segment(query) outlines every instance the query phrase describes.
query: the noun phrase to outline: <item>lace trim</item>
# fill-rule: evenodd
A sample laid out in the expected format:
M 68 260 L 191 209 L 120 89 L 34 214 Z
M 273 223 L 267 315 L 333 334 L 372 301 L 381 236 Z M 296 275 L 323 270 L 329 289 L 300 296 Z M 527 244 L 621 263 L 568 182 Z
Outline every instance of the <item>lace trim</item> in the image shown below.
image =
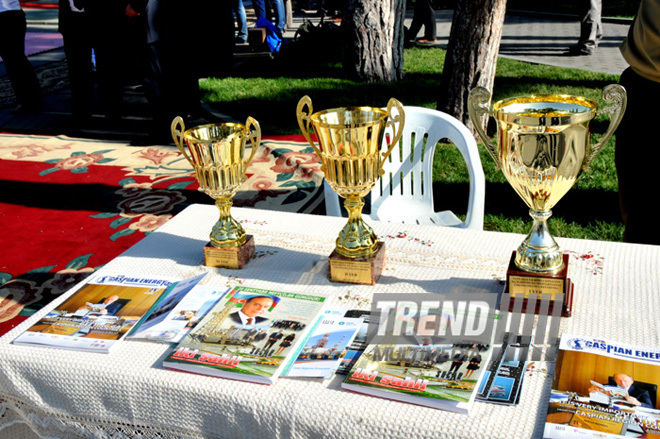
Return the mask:
M 178 439 L 182 438 L 203 439 L 203 435 L 194 432 L 163 426 L 135 425 L 127 422 L 103 420 L 70 416 L 37 409 L 17 399 L 2 395 L 0 399 L 0 433 L 11 431 L 10 428 L 18 425 L 23 424 L 33 432 L 35 437 L 43 439 L 67 438 L 96 439 Z

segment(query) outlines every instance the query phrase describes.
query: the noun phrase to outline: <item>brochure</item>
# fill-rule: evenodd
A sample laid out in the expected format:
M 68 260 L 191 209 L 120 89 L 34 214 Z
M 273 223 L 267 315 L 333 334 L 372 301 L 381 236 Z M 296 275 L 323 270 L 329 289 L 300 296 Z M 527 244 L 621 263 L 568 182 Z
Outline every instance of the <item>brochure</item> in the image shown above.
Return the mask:
M 204 285 L 198 285 L 206 273 L 196 277 L 175 283 L 168 288 L 154 306 L 132 330 L 127 338 L 132 339 L 142 339 L 166 343 L 179 343 L 183 338 L 227 292 L 226 288 L 219 289 Z
M 596 337 L 588 337 L 563 334 L 561 338 L 544 431 L 544 438 L 605 437 L 631 437 L 660 438 L 660 412 L 657 408 L 657 387 L 660 382 L 660 349 L 653 347 L 643 347 Z
M 13 343 L 107 353 L 116 343 L 127 335 L 129 331 L 151 308 L 165 290 L 174 282 L 168 279 L 136 276 L 99 274 L 93 277 L 67 300 L 47 314 L 13 341 Z
M 487 345 L 460 345 L 369 345 L 344 380 L 342 387 L 348 390 L 384 398 L 467 414 L 473 405 L 485 367 L 491 354 L 491 348 Z
M 326 379 L 332 377 L 347 351 L 348 347 L 355 337 L 362 322 L 362 318 L 354 318 L 344 317 L 344 311 L 338 312 L 327 310 L 318 318 L 318 323 L 302 347 L 290 369 L 286 372 L 286 376 L 293 377 L 317 377 Z
M 341 374 L 347 374 L 353 367 L 356 362 L 367 347 L 367 337 L 369 324 L 372 317 L 369 310 L 348 310 L 343 317 L 350 318 L 359 318 L 360 322 L 358 330 L 355 337 L 348 347 L 346 352 L 341 361 L 336 373 Z
M 267 384 L 273 384 L 289 362 L 293 362 L 300 343 L 304 340 L 323 307 L 325 297 L 316 295 L 284 292 L 239 286 L 229 291 L 213 308 L 192 331 L 187 334 L 163 363 L 166 368 L 202 374 Z
M 480 401 L 501 404 L 518 404 L 521 389 L 527 365 L 526 361 L 528 354 L 531 340 L 531 336 L 514 336 L 506 332 L 499 354 L 490 360 L 476 398 Z

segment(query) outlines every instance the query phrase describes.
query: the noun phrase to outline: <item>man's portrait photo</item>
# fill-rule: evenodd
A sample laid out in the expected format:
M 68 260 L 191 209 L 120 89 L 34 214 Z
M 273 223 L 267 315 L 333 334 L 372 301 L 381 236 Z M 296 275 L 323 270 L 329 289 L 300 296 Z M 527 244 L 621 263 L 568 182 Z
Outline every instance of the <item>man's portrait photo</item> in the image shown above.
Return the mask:
M 268 321 L 268 317 L 264 316 L 276 303 L 275 299 L 271 296 L 265 295 L 256 295 L 248 298 L 238 310 L 229 314 L 229 318 L 235 323 L 245 325 L 251 325 L 262 324 Z

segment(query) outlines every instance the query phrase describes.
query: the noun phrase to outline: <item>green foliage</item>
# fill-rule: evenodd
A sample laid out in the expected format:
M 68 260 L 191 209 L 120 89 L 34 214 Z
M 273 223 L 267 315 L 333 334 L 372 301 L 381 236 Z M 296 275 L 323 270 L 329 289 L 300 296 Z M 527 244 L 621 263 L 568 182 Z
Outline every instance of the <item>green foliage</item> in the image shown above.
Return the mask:
M 434 108 L 441 89 L 441 75 L 446 51 L 436 48 L 415 47 L 404 50 L 404 78 L 396 83 L 361 83 L 346 78 L 339 65 L 304 66 L 304 70 L 292 69 L 276 62 L 243 65 L 230 77 L 204 80 L 201 85 L 205 100 L 219 111 L 241 120 L 253 115 L 260 123 L 264 135 L 293 134 L 300 133 L 295 113 L 297 103 L 302 96 L 309 95 L 316 110 L 335 107 L 360 105 L 385 106 L 389 97 L 396 97 L 405 105 Z M 569 192 L 556 206 L 549 224 L 555 236 L 617 241 L 622 239 L 623 230 L 618 209 L 617 180 L 614 158 L 614 140 L 611 139 Z M 602 106 L 601 92 L 606 85 L 618 82 L 618 76 L 579 70 L 532 64 L 501 58 L 498 62 L 493 101 L 513 96 L 549 93 L 579 95 L 595 100 Z M 480 144 L 480 155 L 487 183 L 485 229 L 527 234 L 533 222 L 528 215 L 528 208 L 507 182 L 484 146 Z M 460 216 L 465 214 L 469 177 L 462 157 L 453 146 L 440 144 L 436 149 L 434 161 L 434 194 L 436 210 L 451 210 Z M 606 131 L 609 122 L 608 116 L 598 116 L 591 124 L 594 142 Z

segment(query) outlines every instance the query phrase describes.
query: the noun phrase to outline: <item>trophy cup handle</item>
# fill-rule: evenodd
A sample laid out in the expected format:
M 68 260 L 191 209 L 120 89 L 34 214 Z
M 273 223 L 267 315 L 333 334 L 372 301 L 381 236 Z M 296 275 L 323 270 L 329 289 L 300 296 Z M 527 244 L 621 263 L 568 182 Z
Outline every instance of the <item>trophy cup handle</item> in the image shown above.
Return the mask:
M 487 117 L 491 115 L 489 110 L 491 97 L 490 91 L 483 87 L 476 87 L 470 91 L 468 98 L 468 108 L 469 116 L 473 124 L 474 128 L 484 143 L 488 151 L 493 158 L 496 164 L 496 168 L 499 169 L 499 160 L 496 151 L 496 146 L 491 143 L 484 129 L 482 121 L 483 116 L 486 115 Z
M 321 152 L 312 140 L 310 135 L 311 121 L 311 116 L 313 108 L 310 96 L 305 95 L 298 103 L 296 112 L 298 123 L 302 133 L 308 142 L 312 147 L 323 164 Z M 307 111 L 304 110 L 307 106 Z
M 183 134 L 185 130 L 185 124 L 183 119 L 179 115 L 172 121 L 171 128 L 171 133 L 175 144 L 182 153 L 189 163 L 194 167 L 194 163 L 184 147 Z
M 244 169 L 248 167 L 254 158 L 258 148 L 259 148 L 261 141 L 261 131 L 259 122 L 249 115 L 245 123 L 248 133 L 247 140 L 250 144 L 251 150 L 251 154 L 249 158 L 244 163 Z
M 392 126 L 392 129 L 395 133 L 386 152 L 382 154 L 383 159 L 380 164 L 380 172 L 382 176 L 384 172 L 383 167 L 385 162 L 392 152 L 394 148 L 399 142 L 402 136 L 405 123 L 405 114 L 403 106 L 399 100 L 392 98 L 388 102 L 387 111 L 389 119 L 386 126 Z M 392 111 L 395 107 L 397 111 L 397 115 L 393 115 Z M 398 122 L 398 130 L 396 130 L 396 125 Z
M 610 123 L 606 131 L 601 138 L 598 143 L 592 146 L 590 155 L 584 163 L 582 170 L 585 171 L 591 162 L 604 146 L 613 134 L 623 118 L 627 104 L 627 94 L 624 88 L 618 84 L 610 84 L 603 89 L 602 96 L 604 101 L 612 104 L 599 111 L 598 114 L 607 113 L 610 115 Z

